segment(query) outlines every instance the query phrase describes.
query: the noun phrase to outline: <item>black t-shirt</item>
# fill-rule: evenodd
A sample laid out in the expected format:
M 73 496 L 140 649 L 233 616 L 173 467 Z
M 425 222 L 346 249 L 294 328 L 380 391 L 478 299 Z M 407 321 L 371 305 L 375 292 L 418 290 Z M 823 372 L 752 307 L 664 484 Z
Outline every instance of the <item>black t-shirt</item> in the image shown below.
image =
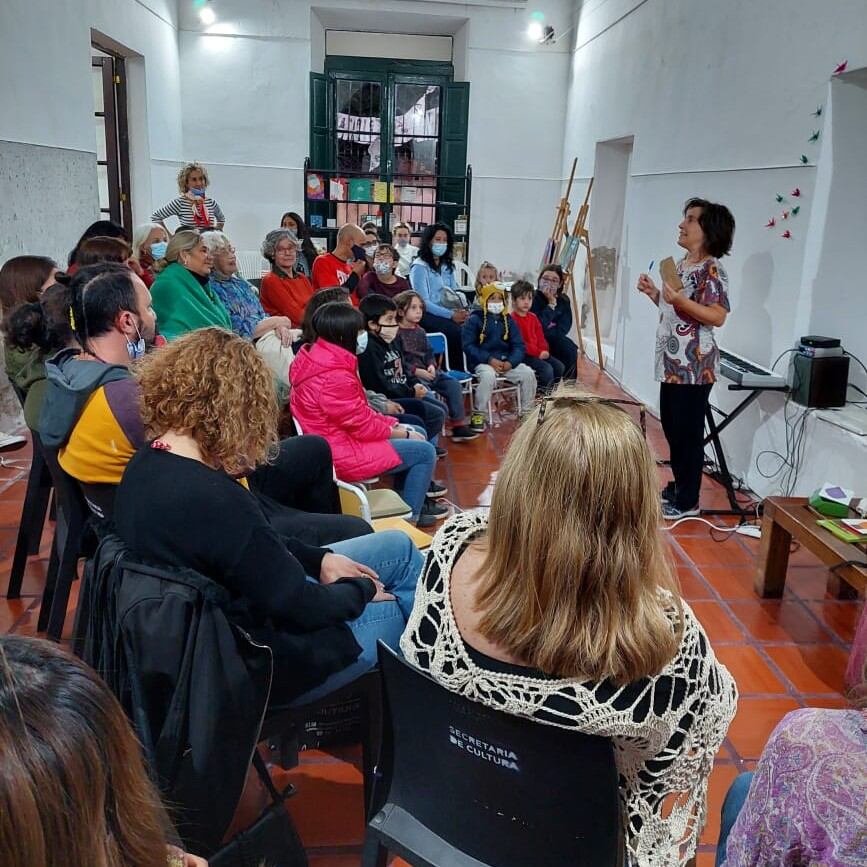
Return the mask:
M 285 699 L 311 688 L 356 659 L 361 650 L 344 622 L 359 616 L 376 591 L 368 578 L 344 579 L 329 585 L 307 580 L 307 574 L 317 578 L 325 550 L 280 537 L 270 526 L 255 496 L 225 473 L 173 453 L 145 446 L 129 462 L 117 492 L 114 519 L 119 535 L 136 556 L 145 561 L 163 566 L 193 569 L 228 589 L 234 600 L 228 616 L 275 651 L 274 694 Z

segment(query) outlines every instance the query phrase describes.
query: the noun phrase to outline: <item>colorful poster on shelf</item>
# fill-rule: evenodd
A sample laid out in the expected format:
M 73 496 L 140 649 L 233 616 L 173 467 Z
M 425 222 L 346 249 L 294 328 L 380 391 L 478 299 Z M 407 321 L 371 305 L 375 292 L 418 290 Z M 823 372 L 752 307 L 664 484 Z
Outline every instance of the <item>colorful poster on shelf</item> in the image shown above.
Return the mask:
M 373 200 L 376 202 L 387 202 L 389 199 L 389 186 L 388 182 L 382 181 L 375 181 L 373 184 Z M 393 191 L 391 200 L 393 201 Z
M 329 198 L 333 201 L 347 200 L 347 183 L 344 179 L 338 178 L 332 178 L 329 183 Z
M 311 172 L 306 175 L 306 197 L 310 200 L 321 200 L 325 198 L 325 186 L 323 176 L 317 173 Z
M 310 216 L 310 224 L 311 228 L 320 228 L 324 226 L 324 217 L 321 215 L 314 214 Z
M 348 199 L 352 202 L 364 202 L 370 200 L 371 188 L 371 181 L 364 179 L 349 179 L 349 188 Z

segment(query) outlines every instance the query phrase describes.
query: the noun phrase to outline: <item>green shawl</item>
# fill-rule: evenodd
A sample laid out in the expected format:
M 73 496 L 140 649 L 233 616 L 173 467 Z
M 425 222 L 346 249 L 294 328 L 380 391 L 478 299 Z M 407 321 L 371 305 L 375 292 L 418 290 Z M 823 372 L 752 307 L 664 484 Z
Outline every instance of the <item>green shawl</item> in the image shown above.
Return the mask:
M 228 313 L 220 300 L 207 285 L 202 286 L 182 264 L 172 263 L 158 274 L 151 288 L 152 304 L 157 316 L 157 330 L 168 340 L 172 340 L 188 332 L 201 328 L 215 326 L 231 330 L 231 323 Z

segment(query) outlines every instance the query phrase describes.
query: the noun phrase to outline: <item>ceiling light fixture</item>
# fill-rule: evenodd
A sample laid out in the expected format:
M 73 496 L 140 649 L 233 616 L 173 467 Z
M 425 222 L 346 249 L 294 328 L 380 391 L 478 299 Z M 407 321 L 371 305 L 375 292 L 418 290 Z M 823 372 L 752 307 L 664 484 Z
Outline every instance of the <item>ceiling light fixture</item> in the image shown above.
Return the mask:
M 215 23 L 217 16 L 213 9 L 210 5 L 204 5 L 199 11 L 199 18 L 202 23 L 206 25 L 211 25 Z
M 536 11 L 530 14 L 530 19 L 527 30 L 527 34 L 528 38 L 534 41 L 541 41 L 544 36 L 544 23 L 545 15 L 540 11 Z

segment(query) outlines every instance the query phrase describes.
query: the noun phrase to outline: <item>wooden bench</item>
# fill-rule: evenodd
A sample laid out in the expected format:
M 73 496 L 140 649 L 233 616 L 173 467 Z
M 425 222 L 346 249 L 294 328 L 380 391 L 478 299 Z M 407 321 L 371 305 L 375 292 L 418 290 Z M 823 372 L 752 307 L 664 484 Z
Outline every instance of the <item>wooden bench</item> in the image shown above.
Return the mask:
M 844 542 L 815 523 L 823 517 L 810 507 L 806 498 L 771 497 L 764 500 L 761 539 L 755 585 L 756 592 L 763 598 L 782 597 L 785 585 L 791 541 L 795 539 L 820 559 L 829 568 L 850 560 L 867 562 L 867 555 L 862 544 L 851 544 Z M 829 577 L 828 591 L 837 598 L 853 597 L 853 592 L 864 598 L 867 581 L 867 567 L 847 566 L 834 570 Z

